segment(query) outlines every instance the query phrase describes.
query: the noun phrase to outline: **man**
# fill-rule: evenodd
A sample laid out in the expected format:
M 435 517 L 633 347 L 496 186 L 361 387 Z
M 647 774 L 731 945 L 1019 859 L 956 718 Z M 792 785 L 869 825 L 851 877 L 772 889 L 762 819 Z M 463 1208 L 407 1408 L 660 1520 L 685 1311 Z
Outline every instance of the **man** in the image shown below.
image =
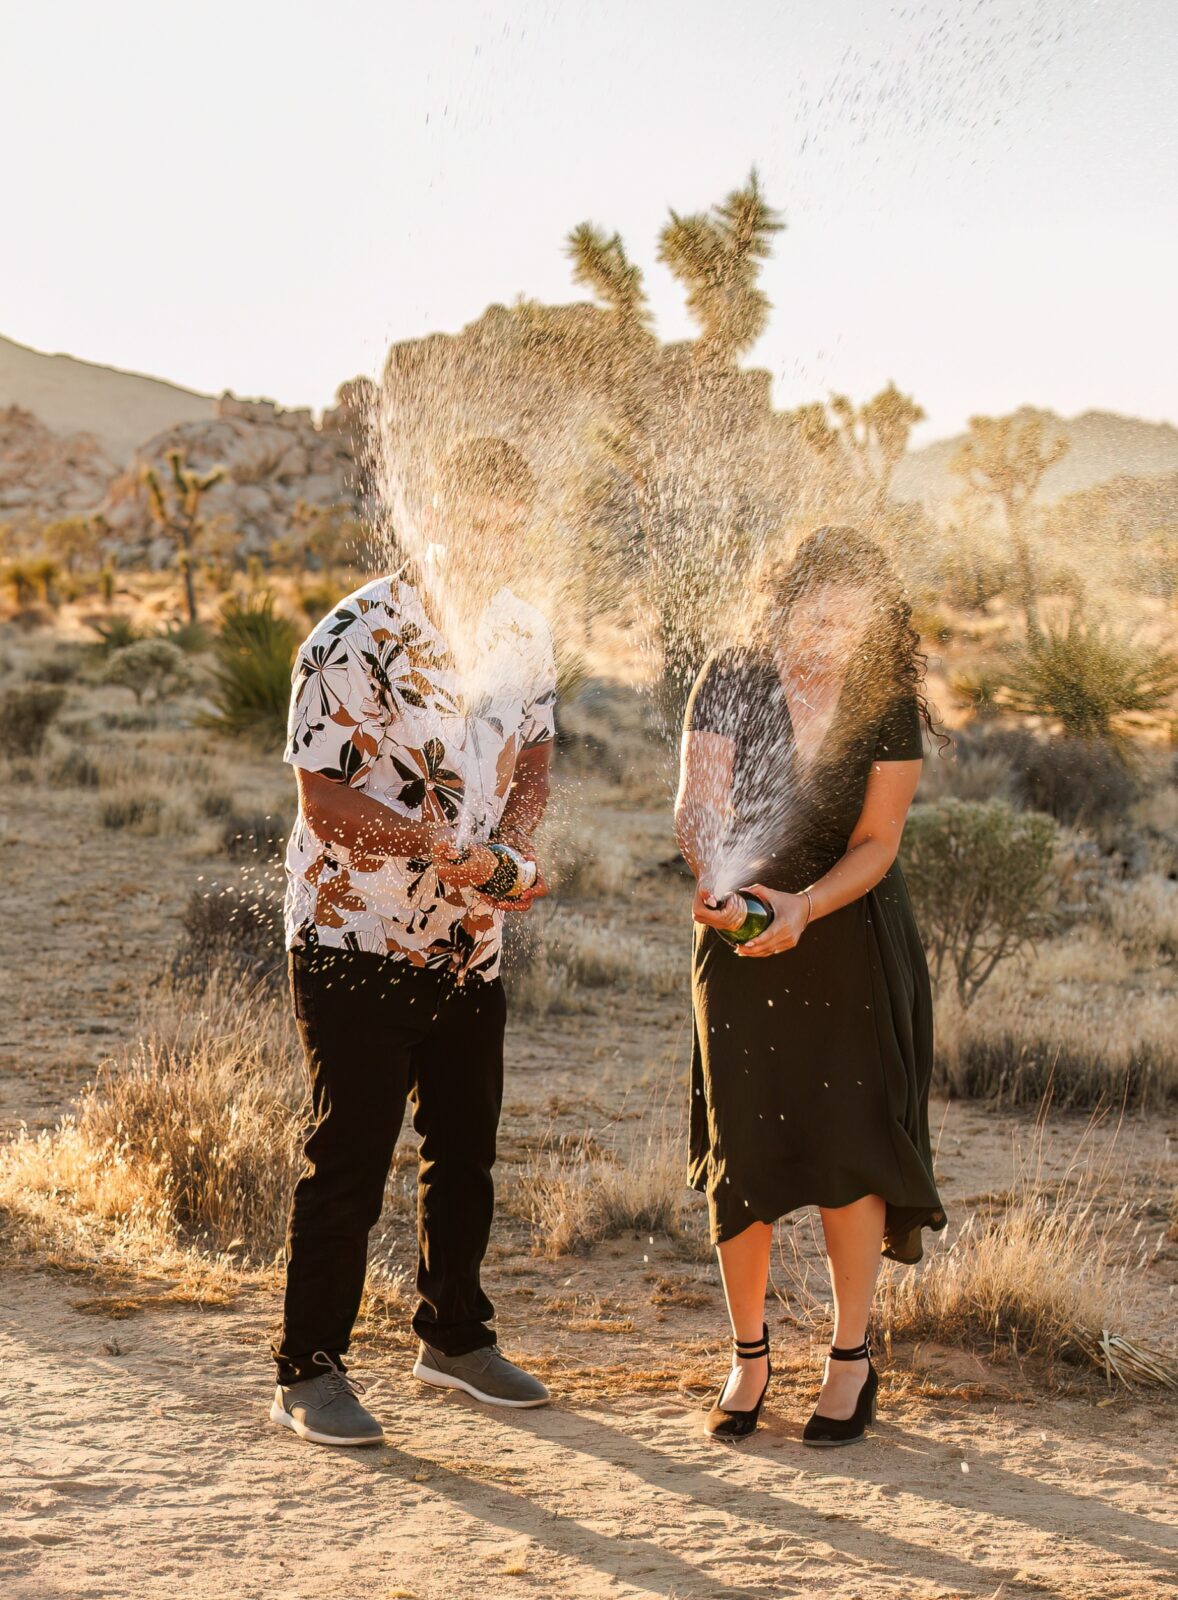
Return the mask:
M 362 1404 L 343 1363 L 365 1282 L 368 1233 L 379 1217 L 386 1178 L 408 1098 L 421 1144 L 418 1178 L 419 1301 L 412 1327 L 421 1341 L 413 1374 L 431 1385 L 459 1388 L 489 1404 L 532 1407 L 549 1401 L 546 1388 L 499 1353 L 480 1274 L 493 1212 L 492 1170 L 502 1094 L 505 999 L 498 974 L 503 914 L 524 912 L 545 889 L 541 876 L 523 896 L 503 903 L 480 893 L 499 863 L 485 841 L 499 839 L 533 862 L 532 835 L 546 804 L 554 725 L 555 673 L 550 633 L 542 616 L 502 585 L 535 503 L 535 483 L 519 451 L 501 439 L 472 439 L 457 449 L 441 475 L 444 558 L 433 551 L 414 574 L 378 579 L 346 598 L 311 632 L 295 659 L 286 760 L 295 767 L 300 807 L 287 852 L 286 932 L 293 1004 L 311 1083 L 314 1119 L 290 1213 L 283 1325 L 272 1351 L 279 1371 L 271 1419 L 318 1443 L 352 1446 L 380 1442 L 383 1429 Z

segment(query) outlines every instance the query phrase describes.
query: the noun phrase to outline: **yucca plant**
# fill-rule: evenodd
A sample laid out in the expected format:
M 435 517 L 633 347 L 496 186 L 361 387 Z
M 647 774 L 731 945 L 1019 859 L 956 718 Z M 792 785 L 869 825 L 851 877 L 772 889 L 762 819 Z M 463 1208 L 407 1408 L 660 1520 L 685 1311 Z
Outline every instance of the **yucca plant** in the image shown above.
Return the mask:
M 250 736 L 269 747 L 281 744 L 285 731 L 291 684 L 291 666 L 300 637 L 294 623 L 274 610 L 274 594 L 266 591 L 228 600 L 221 611 L 221 628 L 213 644 L 214 710 L 201 718 L 202 724 L 230 734 Z
M 1124 738 L 1124 716 L 1159 712 L 1178 689 L 1178 659 L 1172 652 L 1139 642 L 1135 636 L 1100 622 L 1089 622 L 1072 612 L 1063 626 L 1048 626 L 1014 657 L 1006 686 L 1009 706 L 1020 713 L 1056 719 L 1066 735 L 1082 739 L 1104 739 L 1115 743 Z

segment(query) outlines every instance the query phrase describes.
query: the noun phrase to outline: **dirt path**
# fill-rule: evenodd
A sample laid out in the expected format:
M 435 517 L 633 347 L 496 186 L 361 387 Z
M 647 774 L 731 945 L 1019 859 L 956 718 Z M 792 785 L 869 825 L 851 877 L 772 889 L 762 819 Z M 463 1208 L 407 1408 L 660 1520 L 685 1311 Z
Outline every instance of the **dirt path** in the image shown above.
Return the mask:
M 1059 1597 L 1154 1600 L 1178 1584 L 1178 1539 L 1165 1479 L 1172 1452 L 1172 1415 L 1156 1402 L 1041 1401 L 1023 1405 L 894 1399 L 870 1443 L 826 1456 L 799 1447 L 797 1398 L 788 1387 L 755 1441 L 736 1449 L 702 1437 L 696 1399 L 669 1395 L 600 1402 L 584 1397 L 532 1414 L 491 1413 L 462 1397 L 424 1392 L 392 1357 L 376 1365 L 381 1384 L 374 1400 L 392 1441 L 382 1450 L 335 1453 L 305 1445 L 268 1423 L 257 1308 L 212 1312 L 178 1309 L 115 1323 L 76 1311 L 79 1284 L 22 1272 L 4 1274 L 5 1355 L 0 1380 L 5 1445 L 0 1466 L 0 1587 L 8 1600 L 152 1600 L 182 1591 L 189 1600 L 413 1597 L 446 1600 L 458 1595 L 776 1600 L 780 1597 Z

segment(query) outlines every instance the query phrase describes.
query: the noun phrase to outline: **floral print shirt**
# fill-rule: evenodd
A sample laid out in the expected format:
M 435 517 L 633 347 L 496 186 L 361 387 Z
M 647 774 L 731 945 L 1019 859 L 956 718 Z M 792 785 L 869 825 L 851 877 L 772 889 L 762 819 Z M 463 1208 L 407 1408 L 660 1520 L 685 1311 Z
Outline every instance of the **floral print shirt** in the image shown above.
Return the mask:
M 285 761 L 358 789 L 406 819 L 459 824 L 470 839 L 487 839 L 503 815 L 519 751 L 553 740 L 556 691 L 552 638 L 543 616 L 505 587 L 491 599 L 477 626 L 468 697 L 448 648 L 411 584 L 398 575 L 373 581 L 344 599 L 315 627 L 296 654 Z M 385 955 L 422 967 L 488 982 L 498 974 L 503 916 L 469 890 L 445 886 L 429 861 L 364 855 L 317 838 L 300 808 L 286 853 L 285 931 L 288 948 L 328 946 Z

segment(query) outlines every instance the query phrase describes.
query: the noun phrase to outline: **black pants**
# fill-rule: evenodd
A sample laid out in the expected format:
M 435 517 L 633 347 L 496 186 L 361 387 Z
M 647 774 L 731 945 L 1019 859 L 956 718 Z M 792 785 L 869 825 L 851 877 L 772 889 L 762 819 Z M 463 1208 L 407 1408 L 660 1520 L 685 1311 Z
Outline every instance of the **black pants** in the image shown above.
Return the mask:
M 418 1184 L 418 1306 L 412 1326 L 419 1337 L 448 1355 L 458 1355 L 496 1342 L 487 1322 L 495 1313 L 479 1282 L 494 1206 L 492 1171 L 502 1095 L 505 1000 L 500 981 L 457 983 L 450 977 L 381 956 L 320 947 L 289 954 L 294 1009 L 311 1083 L 314 1123 L 304 1150 L 309 1165 L 295 1187 L 287 1238 L 287 1275 L 281 1338 L 272 1350 L 282 1383 L 322 1373 L 311 1359 L 319 1350 L 342 1363 L 360 1303 L 366 1274 L 368 1235 L 380 1216 L 384 1187 L 408 1098 L 413 1102 L 413 1126 L 421 1138 Z

